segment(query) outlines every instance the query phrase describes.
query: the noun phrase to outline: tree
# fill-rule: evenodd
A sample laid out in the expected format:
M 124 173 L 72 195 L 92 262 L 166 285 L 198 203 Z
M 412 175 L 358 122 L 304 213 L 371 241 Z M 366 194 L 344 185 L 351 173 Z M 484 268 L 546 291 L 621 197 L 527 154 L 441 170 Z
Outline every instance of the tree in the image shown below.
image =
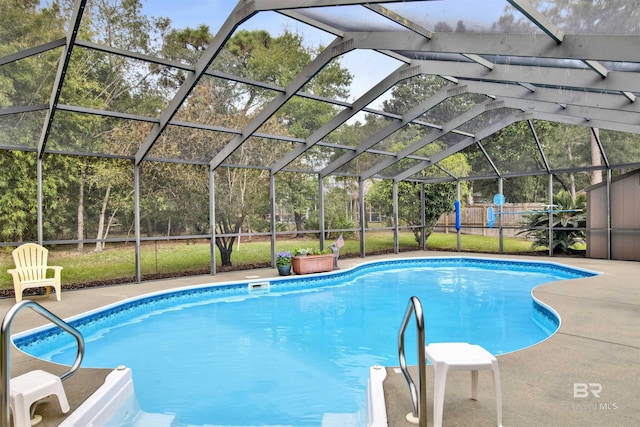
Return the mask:
M 45 238 L 68 239 L 75 235 L 72 231 L 75 225 L 78 239 L 84 239 L 86 226 L 104 227 L 109 201 L 119 199 L 107 178 L 90 175 L 97 170 L 93 159 L 81 156 L 50 156 L 43 163 L 45 170 L 43 190 L 44 223 Z M 148 71 L 122 56 L 112 55 L 76 47 L 61 89 L 60 102 L 91 108 L 120 110 L 148 115 L 150 102 L 140 102 L 142 95 L 153 95 L 144 79 Z M 47 2 L 0 1 L 0 55 L 35 46 L 64 36 L 64 27 L 74 3 L 69 0 Z M 102 0 L 91 3 L 85 10 L 79 37 L 113 47 L 146 53 L 150 52 L 150 38 L 156 33 L 151 22 L 141 14 L 141 3 L 137 0 Z M 46 104 L 51 96 L 57 63 L 60 59 L 60 49 L 49 51 L 0 67 L 0 106 Z M 121 147 L 131 147 L 131 141 L 114 143 L 105 136 L 121 126 L 116 120 L 100 118 L 96 115 L 58 112 L 47 141 L 47 148 L 68 150 L 84 153 L 109 153 L 130 155 L 131 151 L 125 152 Z M 0 141 L 32 148 L 40 136 L 43 118 L 38 113 L 15 114 L 14 126 L 0 132 Z M 130 166 L 113 162 L 112 167 L 116 165 L 130 170 Z M 60 213 L 63 221 L 52 222 Z M 90 220 L 92 215 L 98 217 L 95 221 Z M 95 204 L 95 197 L 102 200 Z M 75 201 L 74 213 L 71 206 Z
M 280 172 L 276 177 L 276 198 L 279 204 L 285 207 L 288 211 L 293 213 L 296 230 L 296 237 L 302 237 L 301 231 L 304 230 L 304 222 L 307 213 L 317 205 L 318 183 L 317 178 L 310 175 L 297 172 Z
M 420 75 L 401 82 L 392 89 L 392 98 L 383 103 L 384 110 L 396 114 L 404 114 L 445 87 L 446 81 L 436 76 Z M 453 210 L 457 190 L 455 181 L 430 183 L 425 185 L 425 232 L 428 239 L 435 225 L 442 214 Z M 420 243 L 422 215 L 420 207 L 420 185 L 416 182 L 399 182 L 398 187 L 398 216 L 401 223 L 411 226 L 416 242 Z M 424 119 L 442 124 L 481 101 L 481 97 L 471 96 L 456 96 L 447 99 L 423 115 Z M 434 129 L 418 126 L 405 126 L 375 147 L 385 149 L 395 153 L 415 143 L 429 134 Z M 392 182 L 388 180 L 376 181 L 367 194 L 367 201 L 381 214 L 388 216 L 393 215 L 392 196 Z M 432 177 L 433 169 L 444 169 L 454 176 L 467 176 L 471 170 L 464 154 L 458 153 L 441 160 L 439 164 L 419 173 L 425 178 Z M 436 141 L 419 149 L 416 153 L 422 156 L 428 157 L 443 150 L 446 146 Z M 393 175 L 412 166 L 412 160 L 402 158 L 390 167 L 387 174 Z M 462 194 L 467 192 L 467 183 L 461 183 Z
M 352 210 L 351 202 L 353 197 L 348 193 L 347 189 L 336 183 L 325 190 L 324 203 L 324 224 L 325 230 L 338 230 L 342 229 L 353 228 L 354 224 L 350 217 Z M 307 222 L 309 228 L 319 230 L 320 228 L 320 218 L 318 210 L 313 210 L 309 215 Z M 337 238 L 342 234 L 346 239 L 353 233 L 349 232 L 334 232 L 326 231 L 324 237 L 328 239 Z
M 216 170 L 215 186 L 216 196 L 216 234 L 215 242 L 220 252 L 222 266 L 232 266 L 231 256 L 233 251 L 233 245 L 245 220 L 256 209 L 256 200 L 263 199 L 265 194 L 261 194 L 268 186 L 256 184 L 262 182 L 268 182 L 269 171 L 244 168 L 223 167 Z
M 407 112 L 418 104 L 424 101 L 436 93 L 446 85 L 446 81 L 436 76 L 426 75 L 420 75 L 402 81 L 393 87 L 390 99 L 383 101 L 383 110 L 391 113 L 400 115 Z
M 430 236 L 438 220 L 442 214 L 453 211 L 457 193 L 456 181 L 431 183 L 425 185 L 425 228 L 426 240 Z M 420 208 L 420 184 L 416 182 L 406 182 L 398 182 L 398 216 L 400 223 L 411 226 L 417 243 L 421 243 L 421 227 L 422 216 Z M 366 198 L 368 203 L 378 212 L 389 217 L 393 216 L 393 199 L 392 195 L 393 183 L 388 179 L 375 182 L 367 194 Z M 443 167 L 463 173 L 469 168 L 463 155 L 459 153 L 448 157 L 442 161 Z M 466 183 L 461 183 L 461 198 L 463 199 L 466 192 Z
M 259 44 L 252 52 L 248 65 L 250 72 L 254 78 L 282 86 L 286 86 L 324 47 L 308 48 L 304 46 L 302 35 L 285 31 L 282 35 L 266 43 Z M 337 114 L 337 109 L 330 104 L 299 97 L 292 97 L 277 113 L 275 119 L 288 134 L 300 138 L 306 138 Z M 304 229 L 304 220 L 306 213 L 316 205 L 318 186 L 317 179 L 298 173 L 279 173 L 276 188 L 277 200 L 293 212 L 297 235 Z M 320 96 L 343 100 L 349 95 L 347 90 L 352 78 L 348 71 L 340 66 L 339 61 L 334 61 L 329 64 L 304 87 L 305 92 Z M 305 170 L 314 165 L 322 164 L 334 153 L 330 150 L 317 150 L 313 149 L 305 153 L 288 166 L 294 169 Z
M 34 153 L 15 151 L 0 150 L 0 164 L 3 168 L 3 175 L 0 181 L 0 234 L 4 241 L 34 241 L 38 240 L 37 227 L 37 190 L 36 167 L 37 157 Z M 42 189 L 44 217 L 43 226 L 44 235 L 56 238 L 64 238 L 69 230 L 69 222 L 66 220 L 70 213 L 65 207 L 68 191 L 68 180 L 49 171 L 64 168 L 66 161 L 63 156 L 46 156 L 44 160 Z
M 144 81 L 151 71 L 120 56 L 80 50 L 69 68 L 61 96 L 67 102 L 99 108 L 150 114 L 150 102 L 140 102 L 140 96 L 147 96 L 154 100 L 154 93 Z M 82 31 L 84 36 L 98 43 L 121 49 L 146 53 L 151 53 L 152 38 L 162 29 L 162 25 L 142 14 L 142 3 L 138 0 L 100 0 L 85 10 Z M 78 195 L 78 238 L 83 239 L 86 209 L 85 198 L 100 197 L 101 201 L 96 204 L 96 239 L 105 238 L 109 227 L 106 215 L 109 210 L 113 216 L 124 203 L 131 204 L 131 190 L 122 185 L 131 175 L 131 165 L 125 162 L 110 162 L 105 175 L 104 162 L 78 158 L 73 169 L 81 172 L 77 177 Z M 65 129 L 65 137 L 74 140 L 77 150 L 101 152 L 103 147 L 115 154 L 131 154 L 131 141 L 114 141 L 113 135 L 122 135 L 126 132 L 119 129 L 123 124 L 90 116 L 71 118 Z M 100 251 L 105 245 L 97 242 L 95 250 Z M 122 189 L 123 193 L 111 193 L 115 189 Z M 101 195 L 89 194 L 88 188 Z M 116 203 L 112 209 L 108 209 L 110 202 Z M 80 241 L 77 249 L 83 249 Z M 83 126 L 73 125 L 82 122 Z
M 119 211 L 124 214 L 132 210 L 133 201 L 132 170 L 131 162 L 127 161 L 110 159 L 97 159 L 91 165 L 91 169 L 88 178 L 89 188 L 96 187 L 102 189 L 99 193 L 102 197 L 95 200 L 99 207 L 99 212 L 95 238 L 97 240 L 94 251 L 98 252 L 104 250 L 105 246 L 104 241 L 99 241 L 107 238 L 110 230 Z
M 301 35 L 287 31 L 275 38 L 265 31 L 242 31 L 236 33 L 213 63 L 212 67 L 238 76 L 285 87 L 311 60 L 316 51 L 305 47 Z M 231 266 L 231 256 L 235 239 L 245 223 L 268 204 L 269 174 L 264 171 L 219 166 L 215 172 L 217 246 L 220 251 L 223 266 Z M 249 85 L 217 79 L 203 79 L 191 94 L 189 102 L 178 114 L 177 118 L 202 123 L 241 129 L 274 97 L 272 91 Z M 294 97 L 275 114 L 260 130 L 277 135 L 305 137 L 336 113 L 331 105 Z M 170 32 L 162 49 L 172 57 L 192 62 L 198 57 L 197 53 L 206 48 L 212 37 L 205 34 L 206 27 L 202 26 L 195 30 L 188 29 Z M 249 138 L 228 159 L 229 164 L 272 164 L 284 154 L 285 143 L 259 138 Z M 302 213 L 307 210 L 313 184 L 306 179 L 283 172 L 278 178 L 278 199 L 286 203 L 288 208 L 293 209 L 297 224 L 301 227 Z M 345 89 L 349 82 L 343 69 L 332 62 L 306 86 L 305 90 L 321 96 L 345 96 Z M 194 132 L 184 132 L 183 143 L 178 151 L 182 153 L 189 149 L 190 156 L 208 160 L 229 141 L 224 135 L 199 135 Z M 169 83 L 179 84 L 181 76 L 164 73 L 163 77 Z
M 544 163 L 527 122 L 518 122 L 495 133 L 481 142 L 500 173 L 519 171 L 541 172 L 545 171 Z M 505 179 L 503 183 L 503 192 L 512 203 L 523 203 L 548 200 L 547 191 L 547 179 L 541 175 L 534 175 L 522 177 Z M 466 154 L 469 161 L 475 173 L 493 174 L 484 154 L 480 149 Z M 497 187 L 493 181 L 482 180 L 473 182 L 474 192 L 480 192 L 484 198 L 490 200 L 497 191 Z M 535 122 L 535 129 L 541 134 L 545 134 L 555 125 L 550 122 Z
M 0 154 L 0 168 L 4 171 L 0 180 L 0 233 L 5 241 L 37 240 L 37 156 L 33 153 L 3 150 Z M 64 25 L 64 18 L 57 3 L 44 7 L 37 1 L 25 1 L 8 0 L 0 2 L 0 57 L 42 44 L 63 36 L 61 29 Z M 56 64 L 59 59 L 59 51 L 49 51 L 0 66 L 0 108 L 48 103 L 50 97 Z M 66 219 L 69 213 L 62 207 L 69 180 L 44 173 L 42 186 L 43 206 L 50 214 L 46 216 L 43 225 L 44 234 L 61 236 L 68 226 Z M 0 143 L 6 146 L 34 148 L 42 128 L 42 116 L 34 113 L 5 115 L 0 126 Z M 63 168 L 66 160 L 63 156 L 44 157 L 43 170 L 47 171 L 47 166 L 53 164 L 52 170 Z
M 553 211 L 551 215 L 553 245 L 552 254 L 567 254 L 575 244 L 583 242 L 586 236 L 587 217 L 586 210 L 586 196 L 581 194 L 574 198 L 570 192 L 563 190 L 553 196 Z M 517 234 L 525 234 L 532 242 L 532 248 L 549 247 L 549 213 L 545 211 L 524 215 L 524 229 Z

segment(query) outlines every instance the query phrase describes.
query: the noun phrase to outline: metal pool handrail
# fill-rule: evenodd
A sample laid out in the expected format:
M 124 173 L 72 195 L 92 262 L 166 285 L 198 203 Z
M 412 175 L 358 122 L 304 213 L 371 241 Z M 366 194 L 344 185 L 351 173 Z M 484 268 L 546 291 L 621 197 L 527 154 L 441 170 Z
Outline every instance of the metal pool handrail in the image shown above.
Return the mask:
M 426 411 L 427 405 L 426 382 L 426 364 L 425 343 L 424 320 L 421 302 L 416 296 L 412 296 L 406 310 L 398 337 L 398 349 L 400 365 L 402 372 L 409 387 L 413 410 L 412 414 L 407 414 L 407 419 L 412 422 L 416 421 L 420 427 L 427 427 L 427 415 Z M 418 359 L 417 363 L 418 371 L 418 389 L 416 386 L 408 370 L 406 362 L 405 353 L 404 334 L 410 320 L 412 314 L 415 314 L 417 334 Z M 409 420 L 411 415 L 414 420 Z
M 69 370 L 60 376 L 62 381 L 74 374 L 80 366 L 84 355 L 84 341 L 83 337 L 79 331 L 34 301 L 28 300 L 24 300 L 11 307 L 4 317 L 1 327 L 0 334 L 1 338 L 0 361 L 0 425 L 10 426 L 10 333 L 12 322 L 16 315 L 23 309 L 28 307 L 40 314 L 62 329 L 74 336 L 77 342 L 78 348 L 76 358 Z

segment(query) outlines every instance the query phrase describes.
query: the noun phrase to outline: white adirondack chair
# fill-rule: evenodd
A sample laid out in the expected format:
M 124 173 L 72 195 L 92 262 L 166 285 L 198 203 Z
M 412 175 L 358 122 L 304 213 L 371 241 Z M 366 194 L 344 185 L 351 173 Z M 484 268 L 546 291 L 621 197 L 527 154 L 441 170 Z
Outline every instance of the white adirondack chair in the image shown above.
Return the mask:
M 27 243 L 16 248 L 12 253 L 16 268 L 7 270 L 13 277 L 16 302 L 22 301 L 22 293 L 24 289 L 42 287 L 46 287 L 46 296 L 49 296 L 51 287 L 55 288 L 57 300 L 61 301 L 61 270 L 64 268 L 60 266 L 47 266 L 48 254 L 48 250 L 42 246 L 34 243 Z M 53 269 L 53 277 L 47 277 L 47 272 Z

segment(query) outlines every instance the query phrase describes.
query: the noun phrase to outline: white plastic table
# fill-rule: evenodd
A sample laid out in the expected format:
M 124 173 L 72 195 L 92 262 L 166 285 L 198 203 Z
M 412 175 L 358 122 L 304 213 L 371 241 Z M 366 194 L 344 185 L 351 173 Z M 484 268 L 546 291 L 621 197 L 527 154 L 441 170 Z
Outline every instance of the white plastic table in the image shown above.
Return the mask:
M 434 427 L 442 427 L 445 385 L 448 370 L 471 370 L 471 398 L 477 401 L 478 370 L 492 370 L 496 394 L 498 427 L 502 427 L 502 406 L 500 377 L 497 359 L 483 347 L 460 342 L 461 343 L 432 343 L 425 347 L 426 358 L 433 364 L 435 373 L 434 388 Z

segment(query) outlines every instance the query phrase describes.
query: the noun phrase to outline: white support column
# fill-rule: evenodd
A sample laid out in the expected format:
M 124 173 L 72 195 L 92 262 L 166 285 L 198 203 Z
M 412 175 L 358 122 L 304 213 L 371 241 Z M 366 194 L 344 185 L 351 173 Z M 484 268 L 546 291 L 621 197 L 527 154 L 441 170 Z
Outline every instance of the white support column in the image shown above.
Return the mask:
M 318 197 L 319 209 L 319 218 L 320 240 L 320 250 L 324 250 L 325 232 L 324 204 L 324 195 L 323 180 L 318 174 L 318 191 L 319 199 Z
M 425 188 L 425 184 L 421 183 L 420 203 L 421 215 L 421 247 L 424 252 L 427 248 L 426 240 L 427 242 L 426 229 L 426 203 Z
M 37 234 L 38 242 L 41 246 L 43 243 L 43 194 L 43 187 L 42 180 L 43 182 L 42 169 L 42 157 L 38 156 L 37 159 Z M 83 236 L 78 236 L 79 240 L 83 238 Z
M 135 269 L 136 283 L 141 283 L 141 248 L 140 225 L 140 164 L 134 163 L 134 222 L 135 244 Z
M 398 184 L 395 180 L 393 183 L 393 221 L 394 243 L 394 252 L 395 254 L 399 253 L 399 244 L 398 242 L 399 232 L 398 217 L 399 219 L 398 198 Z
M 365 244 L 366 222 L 365 217 L 366 213 L 364 197 L 364 181 L 359 179 L 359 186 L 358 190 L 359 194 L 360 212 L 360 256 L 364 258 L 365 256 Z
M 211 236 L 210 241 L 210 274 L 215 276 L 216 272 L 216 246 L 215 242 L 216 226 L 215 203 L 215 171 L 213 168 L 209 168 L 209 211 L 210 233 Z
M 275 174 L 272 169 L 270 176 L 270 182 L 269 186 L 270 200 L 270 205 L 271 219 L 270 223 L 271 237 L 271 264 L 272 268 L 276 267 L 276 226 L 276 205 L 275 182 Z
M 499 233 L 499 254 L 503 254 L 504 250 L 503 241 L 503 202 L 498 207 L 498 211 Z M 503 196 L 503 178 L 499 176 L 498 181 L 498 191 L 501 196 Z M 504 198 L 501 199 L 504 200 Z
M 610 260 L 612 259 L 612 230 L 611 209 L 612 205 L 611 190 L 611 169 L 607 168 L 606 187 L 607 209 L 607 259 Z
M 456 194 L 457 200 L 460 205 L 460 213 L 461 211 L 461 195 L 460 180 L 456 181 Z M 457 228 L 457 252 L 461 252 L 461 230 Z M 457 221 L 457 216 L 456 218 L 456 223 Z
M 553 256 L 553 175 L 549 173 L 548 178 L 548 191 L 549 209 L 548 232 L 549 256 Z

